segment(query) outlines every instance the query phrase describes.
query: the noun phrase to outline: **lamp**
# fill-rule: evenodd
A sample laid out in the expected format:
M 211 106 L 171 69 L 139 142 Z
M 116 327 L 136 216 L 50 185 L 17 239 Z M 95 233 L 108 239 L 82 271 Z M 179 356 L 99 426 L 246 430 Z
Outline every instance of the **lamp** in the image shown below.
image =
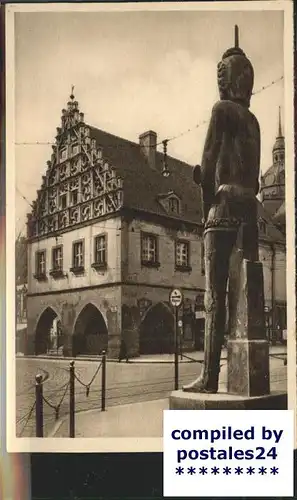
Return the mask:
M 168 139 L 166 139 L 162 141 L 163 147 L 163 165 L 162 174 L 165 178 L 169 177 L 170 173 L 169 168 L 168 170 L 167 159 L 167 149 Z

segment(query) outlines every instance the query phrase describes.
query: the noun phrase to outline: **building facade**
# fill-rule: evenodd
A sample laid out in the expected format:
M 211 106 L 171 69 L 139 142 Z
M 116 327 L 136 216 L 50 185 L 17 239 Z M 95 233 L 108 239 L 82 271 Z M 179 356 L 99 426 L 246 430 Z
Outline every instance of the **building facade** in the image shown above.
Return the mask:
M 281 115 L 281 111 L 279 108 L 279 118 L 278 133 L 272 151 L 272 164 L 262 177 L 261 175 L 260 195 L 262 203 L 266 212 L 270 215 L 274 223 L 283 234 L 285 234 L 286 221 L 285 216 L 285 139 L 282 132 Z
M 279 116 L 278 133 L 272 151 L 272 164 L 265 174 L 261 176 L 260 197 L 265 213 L 266 220 L 270 220 L 273 225 L 270 230 L 270 234 L 272 235 L 273 245 L 263 244 L 262 249 L 266 294 L 265 295 L 266 323 L 268 336 L 273 342 L 286 338 L 286 242 L 285 238 L 286 230 L 285 175 L 285 139 L 282 132 L 281 115 L 281 110 L 279 107 Z M 281 232 L 283 238 L 279 237 Z M 274 231 L 276 227 L 278 232 Z
M 56 142 L 31 214 L 28 218 L 28 287 L 27 306 L 28 314 L 27 353 L 38 354 L 58 352 L 62 355 L 97 354 L 106 349 L 110 357 L 118 357 L 122 339 L 126 342 L 130 356 L 167 352 L 173 352 L 173 312 L 169 302 L 169 293 L 173 287 L 182 288 L 184 297 L 183 307 L 179 310 L 181 349 L 200 349 L 203 344 L 204 320 L 204 272 L 202 208 L 200 189 L 193 182 L 193 168 L 187 164 L 157 151 L 157 135 L 152 130 L 140 135 L 138 144 L 120 138 L 87 125 L 72 94 L 66 110 L 62 110 L 61 125 L 57 130 Z M 274 269 L 269 259 L 279 260 L 284 237 L 271 221 L 259 202 L 259 219 L 263 262 L 267 262 L 265 285 L 268 307 L 274 307 L 281 274 L 272 280 L 269 269 Z

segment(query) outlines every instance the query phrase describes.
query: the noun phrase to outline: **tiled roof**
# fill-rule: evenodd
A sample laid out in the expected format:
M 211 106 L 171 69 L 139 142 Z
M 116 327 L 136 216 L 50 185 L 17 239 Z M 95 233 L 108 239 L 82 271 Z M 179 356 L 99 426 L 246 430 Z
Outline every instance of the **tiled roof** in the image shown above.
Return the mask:
M 285 225 L 286 223 L 286 210 L 285 203 L 284 201 L 273 217 L 273 221 L 278 224 L 282 224 Z
M 193 181 L 193 166 L 174 158 L 167 156 L 167 163 L 170 175 L 167 179 L 161 174 L 162 168 L 163 154 L 156 151 L 156 159 L 154 169 L 150 166 L 139 144 L 129 141 L 90 126 L 91 131 L 90 133 L 91 137 L 96 139 L 97 145 L 102 147 L 103 151 L 103 157 L 115 167 L 119 175 L 123 178 L 124 184 L 124 207 L 136 209 L 161 215 L 168 215 L 159 200 L 160 195 L 166 193 L 173 192 L 180 198 L 182 205 L 181 216 L 176 215 L 175 218 L 189 221 L 195 223 L 201 223 L 202 219 L 202 210 L 201 193 L 200 189 Z
M 172 192 L 180 198 L 182 203 L 182 212 L 180 216 L 176 215 L 175 218 L 201 224 L 202 220 L 202 206 L 201 189 L 193 182 L 193 166 L 167 155 L 167 164 L 171 175 L 166 179 L 162 174 L 163 153 L 156 152 L 155 168 L 151 167 L 141 149 L 139 144 L 129 141 L 91 126 L 91 137 L 96 139 L 97 145 L 102 147 L 104 158 L 114 166 L 124 181 L 124 207 L 161 215 L 169 215 L 159 201 L 161 194 Z M 260 238 L 270 242 L 277 241 L 285 243 L 284 236 L 273 223 L 271 218 L 259 201 L 258 208 L 258 216 L 265 221 L 267 226 L 266 233 L 260 234 Z
M 268 187 L 275 185 L 273 184 L 284 184 L 285 182 L 285 178 L 279 179 L 280 175 L 283 175 L 284 169 L 285 168 L 281 165 L 277 164 L 272 164 L 263 175 L 262 178 L 264 181 L 272 174 L 275 178 L 272 185 L 270 181 L 268 185 L 264 182 L 263 188 Z
M 286 240 L 285 241 L 285 237 L 281 231 L 277 228 L 268 212 L 264 209 L 263 205 L 259 202 L 258 205 L 258 217 L 265 221 L 266 225 L 266 233 L 259 233 L 260 239 L 265 240 L 268 242 L 277 242 L 285 244 Z
M 123 179 L 124 183 L 124 207 L 130 208 L 161 215 L 168 215 L 158 198 L 165 193 L 174 192 L 182 201 L 182 214 L 176 218 L 200 224 L 202 220 L 202 201 L 200 188 L 193 182 L 193 166 L 169 156 L 167 162 L 170 175 L 167 179 L 161 174 L 163 157 L 162 153 L 156 152 L 155 168 L 151 167 L 141 149 L 139 144 L 121 138 L 95 128 L 91 127 L 91 137 L 96 138 L 98 146 L 102 147 L 104 156 L 116 169 Z M 283 234 L 277 228 L 261 203 L 258 203 L 258 214 L 267 224 L 266 234 L 260 234 L 261 238 L 271 242 L 276 241 L 285 242 Z

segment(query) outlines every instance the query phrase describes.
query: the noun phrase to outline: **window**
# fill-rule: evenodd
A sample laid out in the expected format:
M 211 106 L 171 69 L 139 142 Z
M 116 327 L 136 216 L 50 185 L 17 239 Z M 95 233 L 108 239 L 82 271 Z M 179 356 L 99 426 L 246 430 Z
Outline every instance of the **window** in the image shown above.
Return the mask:
M 36 252 L 36 272 L 35 276 L 37 279 L 44 278 L 46 274 L 46 254 L 45 250 L 41 251 Z
M 175 262 L 176 268 L 190 269 L 189 268 L 189 242 L 187 241 L 178 241 L 176 242 L 175 253 Z
M 72 205 L 76 205 L 78 202 L 78 189 L 75 189 L 70 192 L 70 204 Z
M 67 206 L 67 194 L 65 193 L 66 194 L 61 194 L 59 197 L 59 208 L 61 209 L 65 209 Z
M 92 267 L 105 267 L 107 263 L 107 240 L 106 235 L 100 235 L 96 237 L 95 236 L 94 247 L 94 266 Z
M 201 261 L 200 259 L 201 265 L 201 272 L 202 276 L 205 276 L 205 255 L 204 242 L 202 238 L 200 250 Z
M 75 155 L 79 153 L 79 145 L 74 145 L 72 148 L 72 154 Z
M 73 265 L 72 269 L 73 271 L 78 270 L 82 270 L 84 267 L 84 243 L 82 240 L 73 243 Z
M 158 260 L 157 236 L 151 234 L 143 233 L 141 239 L 141 258 L 142 264 L 146 265 L 157 266 L 159 265 Z
M 179 200 L 176 198 L 172 197 L 171 199 L 170 197 L 168 201 L 169 211 L 175 214 L 179 214 Z
M 63 250 L 62 246 L 57 247 L 53 248 L 52 253 L 52 269 L 55 271 L 62 271 L 63 267 Z
M 65 149 L 62 149 L 60 153 L 60 157 L 61 161 L 63 161 L 67 159 L 67 148 L 63 148 Z

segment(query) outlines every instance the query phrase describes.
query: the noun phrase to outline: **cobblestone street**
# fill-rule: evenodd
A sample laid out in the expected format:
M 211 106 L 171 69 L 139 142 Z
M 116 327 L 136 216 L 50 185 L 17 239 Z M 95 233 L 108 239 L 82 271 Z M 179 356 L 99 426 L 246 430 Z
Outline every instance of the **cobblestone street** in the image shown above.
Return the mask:
M 107 363 L 107 380 L 106 407 L 138 401 L 152 400 L 164 397 L 174 389 L 174 364 L 163 363 L 157 364 L 115 363 Z M 34 411 L 23 432 L 21 432 L 26 422 L 27 416 L 35 401 L 35 374 L 40 373 L 47 373 L 48 377 L 44 384 L 44 396 L 52 405 L 57 405 L 62 397 L 69 379 L 69 362 L 62 360 L 54 360 L 24 359 L 17 359 L 17 380 L 19 384 L 17 391 L 17 435 L 28 436 L 34 436 L 35 430 L 35 416 Z M 101 408 L 101 369 L 93 382 L 88 398 L 86 394 L 86 388 L 76 381 L 76 411 L 88 410 L 94 408 Z M 76 376 L 86 384 L 90 382 L 98 366 L 95 361 L 76 361 Z M 180 370 L 180 383 L 190 381 L 200 368 L 200 364 L 194 363 L 183 363 Z M 55 410 L 44 404 L 44 413 L 45 435 L 49 432 L 55 421 Z M 60 417 L 68 413 L 69 403 L 68 392 L 60 408 Z
M 54 406 L 58 406 L 64 394 L 65 396 L 59 410 L 59 418 L 67 415 L 69 411 L 69 388 L 66 390 L 69 379 L 69 360 L 33 359 L 17 358 L 16 365 L 17 395 L 16 401 L 17 437 L 33 437 L 35 433 L 35 375 L 39 373 L 45 378 L 43 395 L 52 407 L 44 402 L 44 435 L 47 436 L 52 430 L 56 422 Z M 113 406 L 145 401 L 149 401 L 166 398 L 174 388 L 174 363 L 162 362 L 135 362 L 123 363 L 107 362 L 107 369 L 106 408 Z M 75 387 L 75 402 L 76 412 L 93 409 L 100 409 L 101 405 L 101 369 L 100 369 L 90 388 L 89 396 L 86 395 L 86 388 L 77 381 Z M 283 362 L 284 355 L 270 356 L 270 377 L 272 389 L 286 390 L 286 367 Z M 98 362 L 77 360 L 75 364 L 76 375 L 84 384 L 88 385 L 92 379 L 98 367 Z M 201 362 L 183 363 L 179 367 L 179 383 L 180 387 L 185 383 L 190 382 L 201 371 Z M 222 368 L 221 382 L 223 386 L 226 373 Z M 280 351 L 284 353 L 284 347 Z M 223 361 L 224 366 L 227 361 Z

